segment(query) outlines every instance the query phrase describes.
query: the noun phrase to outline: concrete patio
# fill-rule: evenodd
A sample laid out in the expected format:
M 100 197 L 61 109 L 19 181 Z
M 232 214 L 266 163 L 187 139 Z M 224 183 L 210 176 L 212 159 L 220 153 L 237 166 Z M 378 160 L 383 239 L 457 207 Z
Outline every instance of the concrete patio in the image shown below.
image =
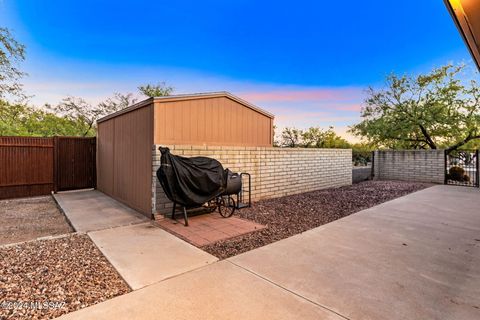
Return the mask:
M 231 262 L 267 280 L 312 302 L 339 313 L 349 319 L 480 319 L 480 189 L 449 186 L 435 186 L 380 205 L 271 245 L 231 258 Z
M 203 251 L 163 230 L 139 213 L 98 191 L 94 190 L 60 193 L 54 195 L 59 205 L 76 230 L 77 231 L 86 233 L 132 289 L 136 290 L 160 281 L 204 266 L 217 261 L 217 258 Z
M 450 319 L 480 319 L 480 189 L 446 186 L 435 186 L 380 205 L 298 235 L 220 262 L 164 280 L 133 292 L 64 316 L 63 319 L 159 319 L 163 318 L 186 319 Z

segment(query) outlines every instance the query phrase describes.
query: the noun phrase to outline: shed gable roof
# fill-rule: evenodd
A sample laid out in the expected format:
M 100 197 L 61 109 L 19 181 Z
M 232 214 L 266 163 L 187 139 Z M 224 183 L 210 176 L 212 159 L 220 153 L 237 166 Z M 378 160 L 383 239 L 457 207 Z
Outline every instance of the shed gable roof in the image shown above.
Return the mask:
M 97 122 L 102 122 L 107 120 L 143 107 L 149 105 L 154 102 L 169 102 L 187 100 L 202 99 L 224 97 L 234 101 L 246 107 L 262 114 L 267 117 L 273 119 L 274 115 L 244 100 L 228 92 L 210 92 L 208 93 L 182 94 L 176 95 L 157 97 L 149 98 L 135 104 L 126 108 L 106 116 L 98 120 Z

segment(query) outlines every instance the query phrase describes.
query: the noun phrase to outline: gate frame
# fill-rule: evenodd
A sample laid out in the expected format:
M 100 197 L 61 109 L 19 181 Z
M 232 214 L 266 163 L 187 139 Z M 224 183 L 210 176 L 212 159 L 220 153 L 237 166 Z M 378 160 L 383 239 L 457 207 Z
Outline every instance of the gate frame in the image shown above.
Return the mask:
M 53 179 L 54 183 L 54 189 L 53 191 L 55 194 L 59 192 L 58 187 L 58 136 L 54 136 L 53 139 L 53 146 L 54 144 L 53 151 L 53 175 L 54 175 Z
M 479 157 L 480 153 L 478 148 L 476 151 L 476 176 L 477 188 L 480 188 L 480 161 Z
M 444 184 L 446 185 L 459 186 L 469 187 L 480 188 L 480 158 L 479 160 L 480 153 L 480 149 L 462 150 L 465 151 L 474 151 L 475 155 L 475 162 L 476 160 L 475 167 L 475 183 L 470 185 L 452 184 L 448 184 L 448 154 L 446 148 L 444 151 L 444 164 L 445 170 L 444 177 Z M 454 151 L 463 151 L 461 150 L 451 150 Z

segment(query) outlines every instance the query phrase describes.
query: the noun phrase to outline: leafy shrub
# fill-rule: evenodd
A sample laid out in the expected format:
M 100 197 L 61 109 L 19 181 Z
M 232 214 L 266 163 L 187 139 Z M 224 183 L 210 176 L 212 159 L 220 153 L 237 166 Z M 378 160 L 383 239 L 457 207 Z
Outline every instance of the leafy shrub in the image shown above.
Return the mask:
M 368 163 L 372 161 L 372 152 L 370 151 L 363 151 L 353 150 L 352 153 L 352 161 L 355 167 L 356 166 L 364 166 L 368 164 Z
M 466 174 L 465 175 L 465 171 L 463 168 L 456 166 L 455 166 L 451 168 L 450 167 L 447 177 L 450 181 L 451 180 L 462 182 L 466 182 L 470 181 L 470 177 Z

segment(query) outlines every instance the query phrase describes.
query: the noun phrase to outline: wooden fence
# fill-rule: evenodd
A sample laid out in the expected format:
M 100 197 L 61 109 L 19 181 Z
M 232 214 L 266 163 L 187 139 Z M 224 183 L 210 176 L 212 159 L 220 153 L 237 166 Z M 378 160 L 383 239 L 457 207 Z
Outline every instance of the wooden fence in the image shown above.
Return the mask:
M 49 138 L 27 137 L 0 137 L 0 199 L 45 195 L 55 191 L 95 187 L 96 180 L 95 159 L 95 138 L 79 138 L 61 137 Z

